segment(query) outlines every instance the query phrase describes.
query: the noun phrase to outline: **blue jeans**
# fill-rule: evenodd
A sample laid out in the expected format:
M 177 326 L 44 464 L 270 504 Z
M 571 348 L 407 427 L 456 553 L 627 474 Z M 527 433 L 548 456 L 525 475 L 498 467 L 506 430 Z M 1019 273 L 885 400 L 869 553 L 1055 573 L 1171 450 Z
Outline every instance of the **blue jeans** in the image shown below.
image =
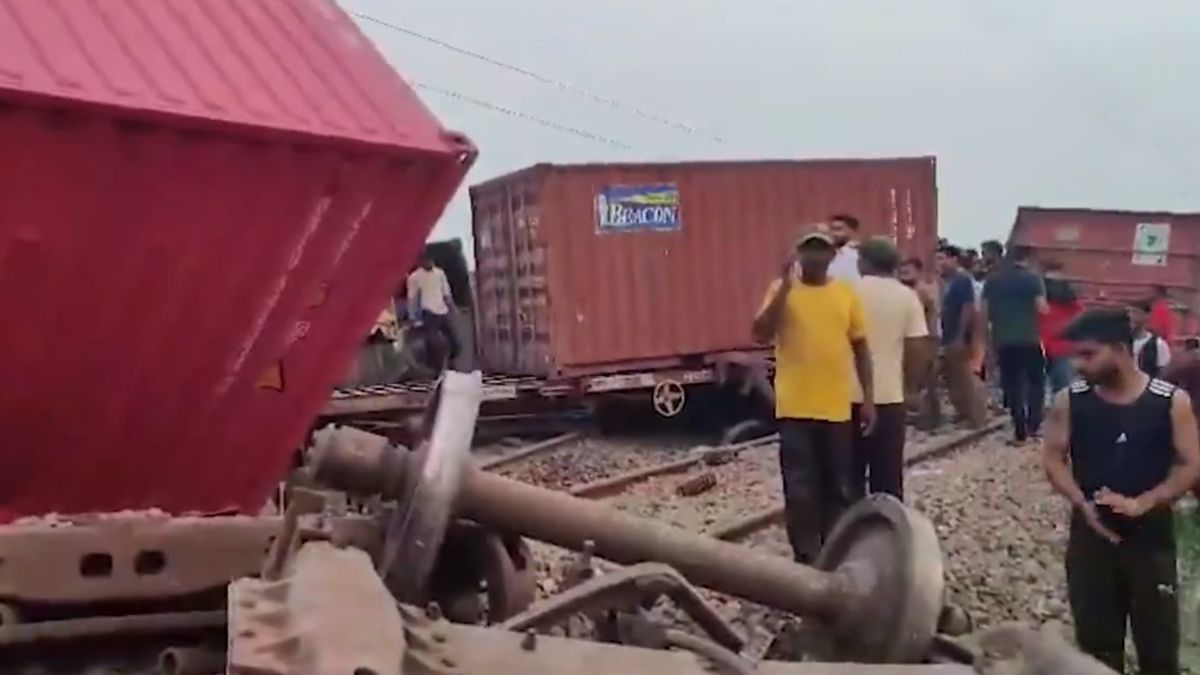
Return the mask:
M 1074 374 L 1068 357 L 1060 357 L 1048 360 L 1046 368 L 1048 381 L 1052 394 L 1055 394 L 1068 386 L 1074 377 Z

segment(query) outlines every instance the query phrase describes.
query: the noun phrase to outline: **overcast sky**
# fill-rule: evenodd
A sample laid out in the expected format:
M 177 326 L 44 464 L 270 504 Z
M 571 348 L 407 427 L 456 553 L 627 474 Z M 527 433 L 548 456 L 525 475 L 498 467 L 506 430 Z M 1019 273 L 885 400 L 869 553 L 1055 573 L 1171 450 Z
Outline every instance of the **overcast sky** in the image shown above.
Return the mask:
M 1173 0 L 563 0 L 340 0 L 343 6 L 446 41 L 727 139 L 719 143 L 665 126 L 454 53 L 367 21 L 359 23 L 403 76 L 597 134 L 632 147 L 625 149 L 555 131 L 427 91 L 420 95 L 448 126 L 464 131 L 479 145 L 481 155 L 467 182 L 473 183 L 538 162 L 625 161 L 718 158 L 884 156 L 931 154 L 938 156 L 941 233 L 965 245 L 1006 235 L 1018 205 L 1200 211 L 1200 1 Z M 435 231 L 436 237 L 469 236 L 469 209 L 464 188 Z

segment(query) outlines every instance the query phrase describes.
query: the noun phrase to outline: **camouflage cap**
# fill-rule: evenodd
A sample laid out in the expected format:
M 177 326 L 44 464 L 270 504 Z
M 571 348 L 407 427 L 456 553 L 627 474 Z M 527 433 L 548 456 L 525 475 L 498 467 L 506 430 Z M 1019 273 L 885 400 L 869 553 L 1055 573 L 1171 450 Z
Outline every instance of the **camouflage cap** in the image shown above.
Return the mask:
M 830 247 L 835 246 L 835 242 L 829 233 L 822 227 L 814 227 L 807 230 L 800 235 L 796 242 L 795 248 L 798 250 L 811 243 L 822 243 Z

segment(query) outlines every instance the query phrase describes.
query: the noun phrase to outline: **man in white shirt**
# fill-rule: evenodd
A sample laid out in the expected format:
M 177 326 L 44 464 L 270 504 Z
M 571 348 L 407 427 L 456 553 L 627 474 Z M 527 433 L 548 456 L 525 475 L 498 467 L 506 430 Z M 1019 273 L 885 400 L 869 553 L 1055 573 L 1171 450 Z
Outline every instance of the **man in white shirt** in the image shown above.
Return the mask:
M 451 310 L 455 306 L 446 273 L 435 265 L 429 254 L 425 252 L 422 256 L 420 266 L 410 274 L 407 280 L 407 293 L 410 317 L 421 322 L 436 335 L 440 335 L 445 342 L 448 352 L 448 359 L 453 360 L 459 352 L 459 344 L 449 317 Z
M 873 400 L 876 410 L 876 425 L 870 435 L 862 434 L 860 424 L 852 425 L 856 432 L 853 449 L 852 498 L 861 498 L 868 492 L 888 493 L 903 501 L 903 466 L 907 411 L 905 401 L 907 373 L 910 382 L 928 371 L 933 355 L 925 309 L 918 294 L 895 278 L 901 255 L 888 239 L 876 238 L 864 242 L 857 253 L 861 277 L 855 286 L 863 304 L 867 327 L 867 340 L 872 360 L 873 384 Z M 856 380 L 853 414 L 856 415 L 863 399 L 862 388 Z
M 1170 349 L 1168 343 L 1148 329 L 1148 319 L 1151 309 L 1151 301 L 1140 301 L 1132 305 L 1128 310 L 1133 330 L 1133 354 L 1135 363 L 1139 369 L 1152 377 L 1157 377 L 1171 361 Z
M 858 261 L 859 255 L 857 239 L 860 227 L 860 223 L 856 217 L 845 214 L 838 214 L 831 217 L 828 229 L 829 234 L 833 240 L 836 247 L 836 255 L 828 270 L 828 275 L 832 278 L 847 281 L 857 281 L 860 276 Z

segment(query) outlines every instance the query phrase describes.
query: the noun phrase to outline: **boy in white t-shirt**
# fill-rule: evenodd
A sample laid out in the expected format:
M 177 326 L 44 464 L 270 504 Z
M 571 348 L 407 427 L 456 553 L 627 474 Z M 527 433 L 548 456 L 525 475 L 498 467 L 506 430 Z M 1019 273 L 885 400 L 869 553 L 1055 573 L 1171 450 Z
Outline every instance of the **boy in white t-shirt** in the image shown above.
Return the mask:
M 1130 306 L 1129 313 L 1134 335 L 1133 348 L 1133 354 L 1135 362 L 1141 370 L 1152 377 L 1157 377 L 1171 361 L 1170 347 L 1166 341 L 1150 332 L 1147 326 L 1152 304 L 1148 301 L 1141 301 Z

